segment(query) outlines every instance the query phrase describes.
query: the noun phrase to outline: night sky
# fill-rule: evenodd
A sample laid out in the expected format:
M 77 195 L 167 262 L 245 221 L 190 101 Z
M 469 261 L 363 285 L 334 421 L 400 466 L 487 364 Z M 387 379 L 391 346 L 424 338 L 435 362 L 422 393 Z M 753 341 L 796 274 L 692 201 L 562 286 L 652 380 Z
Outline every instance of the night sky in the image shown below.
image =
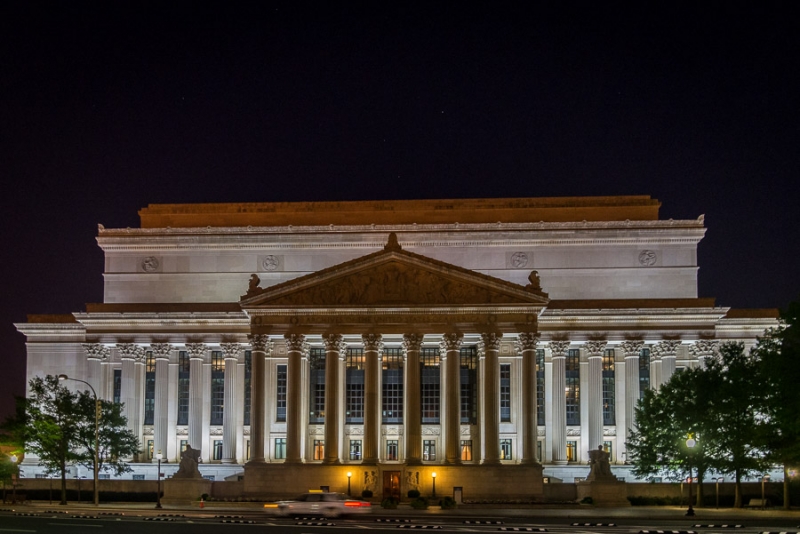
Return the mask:
M 103 257 L 95 242 L 97 223 L 110 227 L 138 227 L 137 211 L 150 203 L 245 202 L 648 194 L 662 201 L 661 218 L 693 219 L 704 213 L 708 233 L 699 246 L 700 297 L 715 297 L 718 305 L 745 308 L 784 308 L 798 298 L 800 138 L 800 19 L 791 2 L 484 2 L 468 9 L 463 2 L 250 2 L 246 3 L 117 2 L 37 2 L 21 0 L 0 3 L 0 176 L 2 180 L 2 254 L 0 417 L 9 413 L 13 394 L 24 394 L 25 338 L 12 327 L 28 314 L 81 312 L 87 302 L 102 302 Z

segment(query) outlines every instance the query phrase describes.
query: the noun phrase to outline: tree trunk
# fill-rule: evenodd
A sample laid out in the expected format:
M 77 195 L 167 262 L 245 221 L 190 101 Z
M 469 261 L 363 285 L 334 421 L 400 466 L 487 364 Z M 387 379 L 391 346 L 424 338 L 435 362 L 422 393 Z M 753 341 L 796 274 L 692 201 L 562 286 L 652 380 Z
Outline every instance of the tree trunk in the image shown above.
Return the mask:
M 791 507 L 790 497 L 789 476 L 789 469 L 788 465 L 784 464 L 783 469 L 784 473 L 783 488 L 783 508 L 788 511 Z
M 734 508 L 742 508 L 742 504 L 741 481 L 741 476 L 739 470 L 735 470 L 735 493 Z
M 697 508 L 702 508 L 704 504 L 704 498 L 703 481 L 705 473 L 705 470 L 698 469 L 697 474 L 698 483 L 697 484 L 696 501 L 694 507 Z
M 66 492 L 67 492 L 66 483 L 66 467 L 62 463 L 61 470 L 61 500 L 60 505 L 67 505 Z

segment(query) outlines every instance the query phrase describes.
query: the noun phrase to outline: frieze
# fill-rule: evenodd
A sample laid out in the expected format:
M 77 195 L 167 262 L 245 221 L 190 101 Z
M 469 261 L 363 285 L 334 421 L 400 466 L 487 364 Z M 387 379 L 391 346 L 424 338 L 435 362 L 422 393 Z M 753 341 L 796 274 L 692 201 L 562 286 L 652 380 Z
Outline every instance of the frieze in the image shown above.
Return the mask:
M 187 427 L 177 428 L 176 435 L 179 436 L 188 436 L 188 429 Z
M 614 427 L 604 427 L 603 432 L 603 436 L 608 436 L 612 437 L 617 435 L 616 432 L 616 428 Z
M 320 435 L 324 435 L 325 431 L 324 426 L 310 426 L 308 429 L 308 434 L 311 436 Z
M 545 428 L 541 427 L 538 427 L 537 430 L 537 436 L 542 437 L 543 437 L 546 435 Z
M 212 436 L 219 436 L 223 435 L 223 431 L 222 427 L 214 427 L 210 429 L 209 434 Z
M 363 435 L 364 433 L 363 426 L 346 426 L 345 430 L 345 434 L 350 435 Z
M 461 324 L 488 325 L 493 323 L 490 318 L 496 314 L 460 313 L 456 310 L 449 310 L 445 313 L 435 314 L 408 314 L 386 311 L 375 310 L 369 314 L 327 313 L 312 313 L 301 315 L 256 315 L 251 318 L 251 324 L 255 327 L 262 325 L 286 325 L 301 326 L 325 324 L 333 325 L 356 324 L 370 324 L 374 325 L 393 324 Z M 534 326 L 537 320 L 536 315 L 530 313 L 516 312 L 501 315 L 504 323 L 523 323 Z
M 154 435 L 154 428 L 151 426 L 147 426 L 143 427 L 143 435 L 147 436 L 151 436 Z
M 566 433 L 566 435 L 571 437 L 574 436 L 580 436 L 581 434 L 580 428 L 567 428 Z
M 436 436 L 441 434 L 441 430 L 440 427 L 436 426 L 437 427 L 423 427 L 422 430 L 422 434 L 428 436 Z
M 390 435 L 392 436 L 397 435 L 403 435 L 403 427 L 391 426 L 381 426 L 381 435 Z

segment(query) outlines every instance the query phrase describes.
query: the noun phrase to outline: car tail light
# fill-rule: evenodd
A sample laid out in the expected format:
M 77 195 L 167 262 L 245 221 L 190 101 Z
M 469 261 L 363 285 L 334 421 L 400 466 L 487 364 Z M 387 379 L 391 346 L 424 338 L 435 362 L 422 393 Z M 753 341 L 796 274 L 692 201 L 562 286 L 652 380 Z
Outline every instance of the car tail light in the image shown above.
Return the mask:
M 352 501 L 346 501 L 345 504 L 346 507 L 368 507 L 372 505 L 368 502 Z

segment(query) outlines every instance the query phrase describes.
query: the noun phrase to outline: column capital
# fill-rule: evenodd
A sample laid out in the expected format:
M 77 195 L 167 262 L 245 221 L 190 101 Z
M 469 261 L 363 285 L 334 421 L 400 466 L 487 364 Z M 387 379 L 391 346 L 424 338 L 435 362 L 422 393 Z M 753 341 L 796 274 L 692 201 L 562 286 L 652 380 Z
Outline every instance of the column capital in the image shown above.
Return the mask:
M 596 357 L 601 356 L 607 344 L 607 340 L 587 340 L 584 346 L 590 357 Z
M 130 343 L 117 343 L 116 347 L 120 354 L 120 358 L 124 360 L 135 360 L 137 356 L 137 345 Z
M 699 359 L 712 356 L 719 350 L 719 341 L 712 339 L 700 339 L 689 345 L 688 349 L 690 354 L 697 359 Z
M 364 345 L 364 349 L 365 351 L 381 352 L 384 346 L 381 334 L 362 334 L 362 338 Z
M 499 351 L 502 333 L 482 333 L 481 338 L 482 342 L 484 351 Z
M 167 343 L 153 343 L 150 345 L 150 349 L 156 359 L 168 359 L 171 352 L 174 348 L 171 344 Z
M 226 343 L 221 343 L 220 346 L 223 353 L 224 359 L 233 359 L 237 360 L 242 352 L 243 348 L 242 344 L 233 342 L 228 342 Z M 269 351 L 272 347 L 272 342 L 268 339 L 265 345 L 269 344 Z M 265 350 L 262 352 L 268 352 L 265 346 Z
M 662 340 L 654 345 L 651 350 L 651 354 L 652 354 L 659 358 L 671 357 L 675 357 L 677 350 L 681 343 L 681 340 Z
M 308 352 L 309 346 L 304 335 L 300 334 L 287 334 L 284 336 L 286 343 L 287 351 L 292 352 L 297 352 L 304 353 Z
M 89 360 L 93 360 L 108 361 L 110 354 L 109 348 L 101 344 L 97 343 L 88 343 L 83 345 L 83 347 Z
M 410 351 L 420 351 L 423 341 L 424 335 L 415 333 L 403 334 L 402 348 L 406 354 Z
M 551 351 L 554 358 L 559 357 L 565 357 L 570 345 L 570 340 L 553 340 L 549 342 L 548 347 Z
M 259 352 L 270 353 L 274 347 L 274 343 L 270 340 L 268 336 L 263 334 L 256 334 L 254 335 L 248 335 L 248 339 L 253 351 Z M 238 343 L 225 343 L 221 345 L 224 352 L 228 351 L 238 357 L 238 351 L 242 349 Z M 228 356 L 228 352 L 226 352 L 226 358 L 235 356 Z
M 620 345 L 625 357 L 639 357 L 640 352 L 644 345 L 644 342 L 640 340 L 624 340 Z
M 207 345 L 204 343 L 186 343 L 186 349 L 190 356 L 190 359 L 200 359 L 204 358 L 207 350 Z
M 457 333 L 450 333 L 448 334 L 444 334 L 440 343 L 441 350 L 444 352 L 455 351 L 459 350 L 462 344 L 463 340 L 463 334 Z
M 539 342 L 540 334 L 535 332 L 521 332 L 519 336 L 515 343 L 515 348 L 519 355 L 521 352 L 536 350 L 538 342 Z
M 325 346 L 326 351 L 335 351 L 341 353 L 346 350 L 346 345 L 341 334 L 327 334 L 322 336 L 323 342 Z

